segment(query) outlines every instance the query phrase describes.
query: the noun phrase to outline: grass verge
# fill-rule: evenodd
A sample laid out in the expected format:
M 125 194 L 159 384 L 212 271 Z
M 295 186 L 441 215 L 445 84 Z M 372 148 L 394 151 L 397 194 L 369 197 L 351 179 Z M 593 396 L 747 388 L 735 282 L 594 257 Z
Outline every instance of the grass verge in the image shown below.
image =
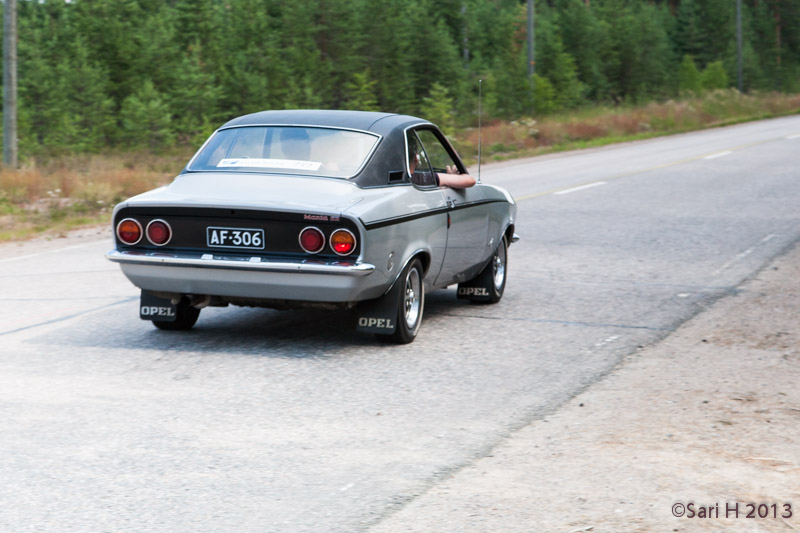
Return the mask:
M 166 154 L 126 153 L 83 154 L 28 160 L 18 171 L 0 170 L 0 241 L 19 240 L 42 234 L 59 235 L 76 228 L 109 222 L 112 206 L 126 198 L 167 183 L 181 170 L 191 155 L 190 148 Z M 628 107 L 595 107 L 544 117 L 539 120 L 524 118 L 513 121 L 491 121 L 482 128 L 483 159 L 488 162 L 604 145 L 800 113 L 800 96 L 775 93 L 755 93 L 744 95 L 734 90 L 719 90 L 701 96 Z M 475 127 L 454 130 L 451 138 L 467 164 L 474 164 L 477 159 L 478 132 Z
M 482 128 L 483 161 L 497 161 L 567 150 L 601 146 L 619 142 L 637 140 L 800 113 L 800 94 L 760 93 L 742 94 L 733 89 L 714 91 L 701 96 L 628 107 L 597 107 L 544 117 L 540 120 L 526 118 L 514 121 L 492 121 Z M 454 144 L 469 165 L 477 162 L 478 131 L 474 128 L 454 132 Z
M 111 210 L 115 204 L 131 196 L 167 183 L 179 172 L 190 156 L 190 152 L 156 155 L 144 153 L 117 153 L 73 155 L 26 161 L 19 171 L 0 170 L 0 241 L 19 240 L 42 234 L 60 235 L 72 229 L 109 222 Z

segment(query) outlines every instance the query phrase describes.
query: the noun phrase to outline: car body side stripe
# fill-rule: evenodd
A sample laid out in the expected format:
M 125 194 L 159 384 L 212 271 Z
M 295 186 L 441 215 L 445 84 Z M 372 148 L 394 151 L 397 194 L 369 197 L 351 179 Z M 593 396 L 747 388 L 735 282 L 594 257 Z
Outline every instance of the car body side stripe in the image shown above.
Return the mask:
M 505 199 L 488 199 L 462 204 L 458 204 L 453 207 L 443 207 L 401 216 L 392 217 L 367 223 L 362 221 L 366 230 L 371 230 L 381 228 L 435 215 L 447 213 L 453 211 L 481 206 L 487 204 L 500 202 L 507 203 Z

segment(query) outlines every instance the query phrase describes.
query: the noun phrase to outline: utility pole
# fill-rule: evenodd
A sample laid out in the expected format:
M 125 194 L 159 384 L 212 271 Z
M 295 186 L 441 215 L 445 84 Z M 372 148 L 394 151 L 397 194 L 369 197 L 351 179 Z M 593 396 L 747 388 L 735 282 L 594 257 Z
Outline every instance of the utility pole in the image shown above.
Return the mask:
M 467 18 L 466 14 L 467 10 L 466 2 L 462 3 L 461 11 L 462 19 L 464 20 L 464 24 L 463 49 L 463 55 L 464 65 L 466 69 L 469 69 L 470 52 L 469 51 L 469 38 L 468 29 Z
M 4 11 L 3 76 L 3 162 L 5 166 L 16 169 L 18 165 L 17 136 L 17 26 L 16 22 L 17 0 L 5 0 Z
M 742 11 L 741 0 L 737 0 L 736 4 L 737 42 L 737 86 L 740 93 L 743 92 L 742 56 Z
M 531 80 L 535 72 L 535 61 L 534 38 L 534 0 L 527 0 L 527 33 L 528 41 L 527 45 L 528 59 L 528 75 Z

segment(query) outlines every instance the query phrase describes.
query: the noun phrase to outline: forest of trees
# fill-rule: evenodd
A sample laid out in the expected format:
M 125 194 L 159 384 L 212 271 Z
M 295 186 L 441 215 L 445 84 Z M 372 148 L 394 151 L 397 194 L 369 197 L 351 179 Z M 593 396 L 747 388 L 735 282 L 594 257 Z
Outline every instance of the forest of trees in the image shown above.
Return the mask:
M 482 78 L 485 116 L 504 118 L 535 115 L 596 103 L 623 105 L 736 85 L 736 0 L 536 0 L 536 74 L 532 81 L 527 75 L 525 0 L 121 0 L 19 0 L 19 137 L 22 154 L 99 150 L 110 146 L 157 149 L 178 143 L 195 144 L 223 122 L 244 113 L 277 108 L 345 108 L 419 114 L 435 121 L 473 123 L 476 115 L 477 80 Z M 744 90 L 800 91 L 800 0 L 743 0 Z

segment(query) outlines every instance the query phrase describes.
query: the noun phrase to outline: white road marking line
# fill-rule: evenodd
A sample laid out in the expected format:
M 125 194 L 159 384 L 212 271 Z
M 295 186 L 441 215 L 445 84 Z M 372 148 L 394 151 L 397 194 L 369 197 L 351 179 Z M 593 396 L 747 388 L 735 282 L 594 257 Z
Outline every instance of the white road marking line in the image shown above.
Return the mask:
M 353 487 L 354 485 L 354 483 L 350 483 L 340 488 L 340 491 L 346 491 Z
M 680 298 L 686 298 L 690 296 L 690 293 L 679 293 L 677 296 Z
M 769 234 L 758 242 L 757 244 L 749 248 L 738 254 L 719 268 L 712 272 L 712 275 L 717 275 L 731 266 L 738 261 L 748 256 L 754 252 L 759 246 L 768 242 L 778 236 L 777 234 Z
M 789 140 L 794 139 L 800 138 L 800 134 L 795 134 L 787 137 L 785 138 Z
M 704 159 L 708 160 L 713 159 L 727 155 L 728 155 L 734 152 L 730 151 L 725 151 L 709 155 L 704 157 Z
M 559 191 L 552 193 L 555 195 L 561 195 L 570 193 L 590 188 L 606 184 L 608 183 L 605 180 L 596 182 L 580 186 Z
M 628 172 L 613 175 L 605 177 L 607 181 L 616 181 L 624 178 L 631 177 L 654 171 L 694 162 L 710 157 L 699 155 L 685 159 L 673 161 L 651 167 L 643 168 Z M 572 189 L 562 191 L 556 190 L 549 190 L 522 196 L 515 198 L 517 202 L 550 195 L 553 194 L 563 194 L 568 192 L 572 192 Z M 734 151 L 742 149 L 755 147 L 782 139 L 777 137 L 742 145 L 736 146 L 729 151 L 724 153 L 724 156 Z M 573 190 L 578 190 L 585 187 L 577 187 Z M 721 155 L 711 154 L 711 156 L 719 157 Z M 607 182 L 597 182 L 597 184 L 605 183 Z M 594 186 L 593 183 L 588 186 Z

